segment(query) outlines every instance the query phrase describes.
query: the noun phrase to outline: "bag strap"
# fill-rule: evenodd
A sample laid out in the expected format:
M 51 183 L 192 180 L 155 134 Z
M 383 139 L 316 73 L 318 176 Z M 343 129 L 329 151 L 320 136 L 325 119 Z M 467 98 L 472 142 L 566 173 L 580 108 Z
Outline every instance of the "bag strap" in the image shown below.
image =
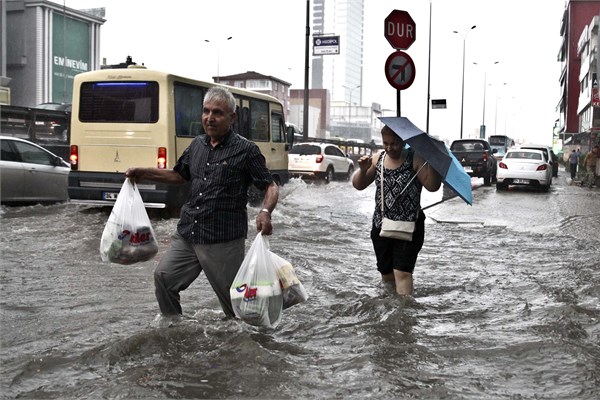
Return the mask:
M 381 197 L 381 202 L 382 218 L 384 215 L 384 163 L 386 155 L 384 151 L 383 156 L 381 163 L 380 175 Z M 409 181 L 402 190 L 398 197 L 402 196 L 406 190 L 417 176 L 419 173 L 428 162 L 426 160 L 416 173 Z

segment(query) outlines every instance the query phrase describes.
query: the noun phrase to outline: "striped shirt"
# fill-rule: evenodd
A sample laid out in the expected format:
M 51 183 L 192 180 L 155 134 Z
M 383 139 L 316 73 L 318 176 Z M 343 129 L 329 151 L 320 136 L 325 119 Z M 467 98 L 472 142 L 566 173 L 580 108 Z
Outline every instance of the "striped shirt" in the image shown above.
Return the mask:
M 388 169 L 383 167 L 383 152 L 380 156 L 376 166 L 376 190 L 375 201 L 376 205 L 373 217 L 373 227 L 380 228 L 382 223 L 381 206 L 381 185 L 380 180 L 381 168 L 385 168 L 384 169 L 384 203 L 385 217 L 395 221 L 416 221 L 419 213 L 422 185 L 420 181 L 416 178 L 412 181 L 401 196 L 399 195 L 407 184 L 416 173 L 413 169 L 413 163 L 414 152 L 409 149 L 406 159 L 398 168 L 392 169 Z
M 173 169 L 185 179 L 191 182 L 190 197 L 183 207 L 176 231 L 192 244 L 208 244 L 221 243 L 247 237 L 248 221 L 246 205 L 248 200 L 247 191 L 251 183 L 263 191 L 273 180 L 264 158 L 256 144 L 230 131 L 221 142 L 213 148 L 207 135 L 202 135 L 195 138 L 179 159 Z

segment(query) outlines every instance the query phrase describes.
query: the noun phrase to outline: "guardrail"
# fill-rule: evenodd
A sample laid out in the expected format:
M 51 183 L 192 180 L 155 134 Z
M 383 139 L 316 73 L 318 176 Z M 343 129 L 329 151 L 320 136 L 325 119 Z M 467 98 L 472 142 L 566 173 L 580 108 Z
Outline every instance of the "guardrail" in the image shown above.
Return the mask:
M 39 109 L 26 107 L 1 105 L 0 110 L 0 135 L 17 137 L 28 140 L 45 148 L 68 161 L 70 140 L 70 112 L 53 110 Z

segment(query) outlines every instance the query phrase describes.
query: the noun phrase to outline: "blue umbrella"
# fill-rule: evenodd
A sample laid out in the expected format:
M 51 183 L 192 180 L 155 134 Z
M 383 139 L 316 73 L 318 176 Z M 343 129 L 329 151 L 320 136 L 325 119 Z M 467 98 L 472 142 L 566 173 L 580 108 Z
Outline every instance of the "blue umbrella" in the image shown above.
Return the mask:
M 453 191 L 461 197 L 467 204 L 472 204 L 472 198 L 471 177 L 465 172 L 463 167 L 443 142 L 434 138 L 425 132 L 416 127 L 411 121 L 404 117 L 379 117 L 379 119 L 401 138 L 435 169 L 442 177 L 444 183 L 451 187 Z

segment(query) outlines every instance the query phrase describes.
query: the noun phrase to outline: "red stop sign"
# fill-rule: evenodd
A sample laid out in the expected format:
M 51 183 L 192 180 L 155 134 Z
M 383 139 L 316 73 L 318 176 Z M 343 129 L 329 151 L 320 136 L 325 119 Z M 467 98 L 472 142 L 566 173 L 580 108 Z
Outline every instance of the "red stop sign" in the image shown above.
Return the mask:
M 401 10 L 394 10 L 386 17 L 384 25 L 386 38 L 393 48 L 401 50 L 406 50 L 412 45 L 416 38 L 416 24 L 408 12 Z

